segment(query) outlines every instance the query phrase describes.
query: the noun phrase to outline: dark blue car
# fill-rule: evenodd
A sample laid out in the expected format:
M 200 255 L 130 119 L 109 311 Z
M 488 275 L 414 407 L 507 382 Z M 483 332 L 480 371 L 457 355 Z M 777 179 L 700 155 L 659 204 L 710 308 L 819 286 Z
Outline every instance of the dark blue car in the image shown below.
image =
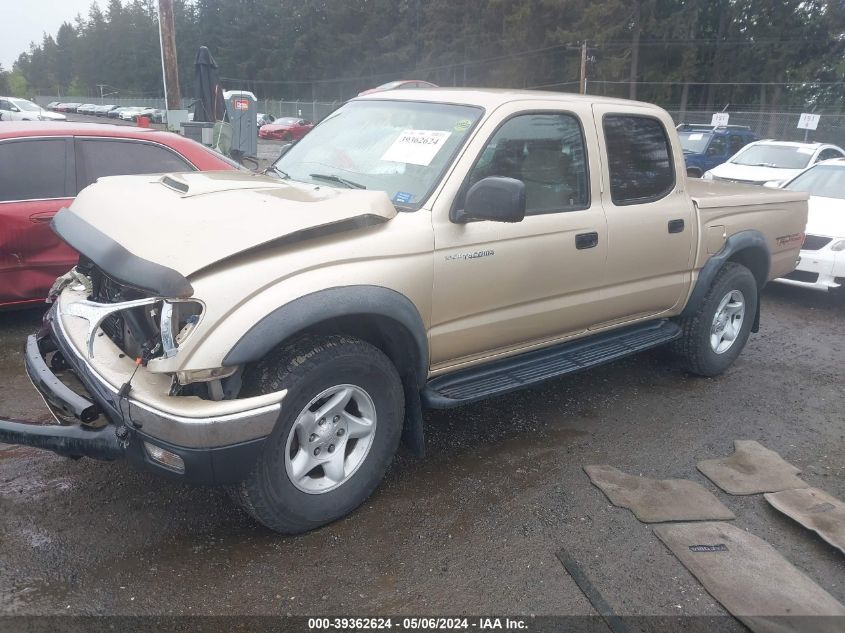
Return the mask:
M 739 126 L 735 125 L 719 126 L 691 124 L 680 124 L 677 129 L 684 155 L 688 176 L 695 177 L 700 177 L 707 171 L 725 162 L 747 144 L 758 139 L 747 126 Z

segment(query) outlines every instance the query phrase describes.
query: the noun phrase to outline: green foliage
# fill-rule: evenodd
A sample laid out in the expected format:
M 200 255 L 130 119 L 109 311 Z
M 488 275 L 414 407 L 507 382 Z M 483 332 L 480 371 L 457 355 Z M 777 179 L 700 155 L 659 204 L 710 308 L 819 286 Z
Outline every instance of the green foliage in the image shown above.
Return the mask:
M 30 95 L 29 86 L 25 77 L 20 71 L 16 69 L 9 73 L 7 73 L 6 79 L 8 86 L 8 92 L 9 96 L 28 98 Z
M 343 100 L 373 86 L 398 78 L 424 79 L 443 85 L 577 90 L 581 41 L 589 41 L 588 90 L 595 93 L 642 99 L 680 107 L 767 106 L 837 105 L 842 102 L 845 67 L 845 3 L 834 0 L 174 0 L 174 11 L 181 83 L 184 95 L 192 94 L 193 62 L 199 45 L 209 46 L 227 87 L 253 90 L 262 98 Z M 107 0 L 58 30 L 20 55 L 13 69 L 27 81 L 30 93 L 98 96 L 100 83 L 119 96 L 162 96 L 156 0 Z

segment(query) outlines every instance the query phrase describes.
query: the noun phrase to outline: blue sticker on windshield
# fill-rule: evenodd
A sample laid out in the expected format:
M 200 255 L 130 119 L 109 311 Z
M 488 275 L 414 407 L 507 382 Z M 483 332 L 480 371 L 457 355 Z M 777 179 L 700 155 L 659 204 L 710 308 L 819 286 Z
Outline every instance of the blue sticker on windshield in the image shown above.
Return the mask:
M 403 203 L 410 203 L 413 197 L 412 193 L 402 192 L 398 192 L 394 195 L 393 200 L 394 202 Z

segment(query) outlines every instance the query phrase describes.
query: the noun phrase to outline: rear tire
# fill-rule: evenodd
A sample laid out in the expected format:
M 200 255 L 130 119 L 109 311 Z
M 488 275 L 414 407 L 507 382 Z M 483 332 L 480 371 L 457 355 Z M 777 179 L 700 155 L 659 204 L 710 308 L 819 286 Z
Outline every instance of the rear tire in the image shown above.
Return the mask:
M 343 336 L 306 336 L 272 353 L 253 367 L 245 377 L 245 396 L 288 389 L 288 393 L 282 402 L 281 414 L 273 432 L 266 440 L 256 464 L 246 479 L 230 488 L 231 495 L 253 518 L 274 531 L 289 534 L 302 533 L 329 523 L 351 512 L 367 499 L 380 482 L 398 447 L 404 414 L 404 393 L 400 377 L 390 360 L 377 348 L 359 339 Z
M 679 320 L 682 330 L 682 336 L 672 343 L 672 349 L 680 359 L 685 369 L 691 373 L 702 376 L 715 376 L 725 371 L 736 359 L 746 344 L 756 315 L 759 298 L 756 280 L 750 270 L 739 264 L 728 261 L 717 274 L 708 292 L 696 313 Z

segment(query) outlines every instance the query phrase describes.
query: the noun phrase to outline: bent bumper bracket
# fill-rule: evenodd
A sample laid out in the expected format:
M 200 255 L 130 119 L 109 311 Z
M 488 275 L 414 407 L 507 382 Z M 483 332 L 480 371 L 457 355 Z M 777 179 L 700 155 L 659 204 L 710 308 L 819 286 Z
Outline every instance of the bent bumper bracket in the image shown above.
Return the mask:
M 100 460 L 110 461 L 125 457 L 125 448 L 117 436 L 115 427 L 111 425 L 98 429 L 88 429 L 80 425 L 74 425 L 40 424 L 8 419 L 0 419 L 0 442 L 9 444 L 24 445 L 47 450 L 69 457 L 89 457 Z

